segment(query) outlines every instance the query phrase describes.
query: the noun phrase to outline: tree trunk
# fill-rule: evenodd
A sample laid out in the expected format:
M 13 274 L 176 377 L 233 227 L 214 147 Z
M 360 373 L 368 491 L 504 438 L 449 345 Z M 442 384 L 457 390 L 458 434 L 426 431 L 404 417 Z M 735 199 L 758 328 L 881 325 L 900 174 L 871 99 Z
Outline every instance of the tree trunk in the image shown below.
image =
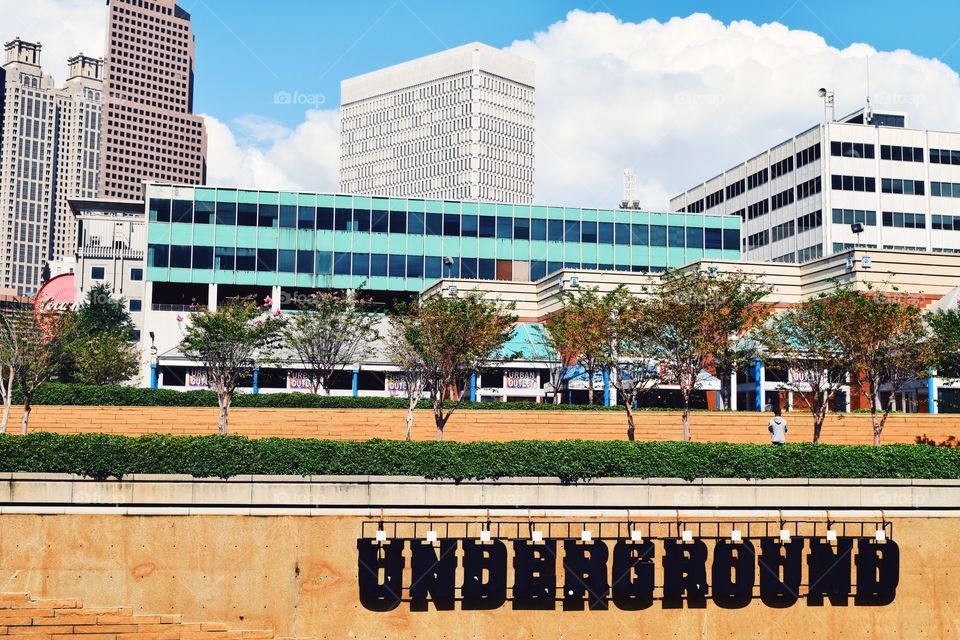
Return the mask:
M 445 426 L 446 420 L 443 414 L 443 410 L 442 406 L 443 402 L 443 395 L 441 392 L 433 402 L 433 407 L 436 431 L 435 441 L 443 441 L 443 430 Z
M 729 372 L 721 368 L 716 368 L 715 374 L 720 383 L 719 403 L 718 410 L 726 410 L 730 405 L 731 388 L 730 387 L 730 376 Z
M 628 441 L 632 442 L 635 441 L 635 426 L 634 415 L 632 405 L 633 403 L 632 398 L 624 397 L 628 425 L 627 434 Z
M 218 392 L 219 416 L 219 435 L 228 435 L 228 412 L 232 399 L 232 394 L 227 392 Z
M 15 377 L 15 373 L 11 367 L 7 381 L 1 381 L 4 386 L 3 391 L 3 406 L 2 417 L 0 417 L 0 434 L 6 433 L 12 402 L 13 386 Z
M 594 403 L 594 395 L 593 380 L 594 370 L 588 370 L 587 373 L 588 378 L 587 382 L 588 398 L 588 404 L 592 406 Z
M 31 394 L 25 393 L 21 426 L 21 434 L 26 435 L 28 431 L 28 426 L 30 414 L 32 409 L 31 398 Z
M 411 441 L 412 437 L 414 421 L 414 411 L 419 399 L 415 396 L 411 395 L 409 402 L 406 418 L 406 441 Z
M 684 399 L 684 405 L 682 414 L 683 434 L 684 441 L 689 442 L 692 438 L 690 422 L 690 416 L 689 403 L 688 399 Z

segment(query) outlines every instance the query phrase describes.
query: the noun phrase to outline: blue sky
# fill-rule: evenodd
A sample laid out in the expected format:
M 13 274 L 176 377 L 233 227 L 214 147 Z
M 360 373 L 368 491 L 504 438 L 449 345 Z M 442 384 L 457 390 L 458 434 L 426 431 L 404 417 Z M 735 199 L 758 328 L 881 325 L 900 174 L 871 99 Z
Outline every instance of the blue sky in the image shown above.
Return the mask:
M 854 42 L 865 42 L 880 50 L 908 49 L 922 56 L 936 58 L 960 70 L 960 2 L 908 2 L 880 0 L 867 3 L 846 1 L 800 0 L 697 2 L 679 1 L 638 2 L 613 0 L 591 2 L 492 0 L 470 2 L 433 0 L 365 0 L 350 2 L 303 0 L 275 0 L 267 4 L 250 0 L 182 0 L 182 5 L 192 13 L 198 40 L 198 75 L 196 108 L 228 121 L 252 110 L 294 127 L 301 114 L 273 105 L 273 92 L 283 90 L 323 95 L 327 107 L 335 107 L 339 100 L 339 81 L 344 78 L 474 40 L 500 47 L 531 37 L 576 9 L 611 13 L 624 21 L 638 22 L 650 18 L 662 21 L 703 11 L 725 22 L 745 19 L 757 23 L 780 22 L 791 28 L 816 32 L 832 47 L 843 48 Z
M 352 0 L 178 0 L 192 15 L 198 44 L 194 109 L 205 116 L 208 135 L 208 182 L 219 185 L 330 191 L 339 189 L 339 84 L 342 79 L 479 39 L 535 62 L 536 68 L 535 202 L 610 207 L 621 198 L 623 169 L 632 167 L 637 177 L 637 197 L 647 209 L 666 209 L 670 197 L 816 124 L 823 118 L 823 106 L 815 91 L 822 86 L 836 90 L 838 116 L 864 106 L 868 66 L 874 108 L 905 112 L 911 127 L 960 132 L 960 2 L 930 2 L 823 0 L 716 1 L 712 2 L 599 0 L 593 2 L 500 0 Z M 43 67 L 61 82 L 67 57 L 76 53 L 103 55 L 106 18 L 105 0 L 0 0 L 0 38 L 22 37 L 43 43 Z M 300 96 L 290 104 L 276 104 L 278 91 Z

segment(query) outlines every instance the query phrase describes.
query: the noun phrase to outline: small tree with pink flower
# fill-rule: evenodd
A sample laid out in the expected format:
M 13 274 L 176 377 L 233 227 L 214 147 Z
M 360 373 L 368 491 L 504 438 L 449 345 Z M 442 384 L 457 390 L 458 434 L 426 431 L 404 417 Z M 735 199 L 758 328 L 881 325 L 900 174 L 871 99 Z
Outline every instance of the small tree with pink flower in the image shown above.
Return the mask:
M 266 300 L 261 307 L 254 298 L 233 298 L 222 302 L 214 312 L 203 306 L 189 314 L 189 322 L 184 323 L 182 316 L 177 316 L 184 334 L 179 349 L 184 356 L 202 364 L 206 371 L 208 385 L 217 394 L 219 409 L 219 433 L 225 436 L 228 432 L 228 412 L 236 389 L 241 379 L 251 374 L 258 364 L 272 359 L 278 347 L 285 321 L 279 314 L 270 314 L 270 301 Z

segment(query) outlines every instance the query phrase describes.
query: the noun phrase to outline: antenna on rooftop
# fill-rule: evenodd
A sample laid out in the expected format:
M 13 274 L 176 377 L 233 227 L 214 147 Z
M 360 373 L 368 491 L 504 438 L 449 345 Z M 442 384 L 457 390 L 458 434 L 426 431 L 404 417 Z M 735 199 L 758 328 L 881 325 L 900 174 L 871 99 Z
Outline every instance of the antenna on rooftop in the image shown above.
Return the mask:
M 866 104 L 864 114 L 864 124 L 871 124 L 873 116 L 870 100 L 870 60 L 868 56 L 866 62 Z
M 623 194 L 620 206 L 621 209 L 640 209 L 639 201 L 636 198 L 636 177 L 632 168 L 628 168 L 623 170 Z

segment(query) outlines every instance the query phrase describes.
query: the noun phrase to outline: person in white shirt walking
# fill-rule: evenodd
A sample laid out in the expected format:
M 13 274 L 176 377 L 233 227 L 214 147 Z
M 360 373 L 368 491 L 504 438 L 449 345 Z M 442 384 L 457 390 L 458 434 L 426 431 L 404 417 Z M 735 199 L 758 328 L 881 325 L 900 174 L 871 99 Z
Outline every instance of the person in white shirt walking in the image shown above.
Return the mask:
M 781 410 L 779 406 L 774 406 L 773 410 L 774 416 L 768 423 L 768 430 L 771 435 L 771 441 L 773 445 L 784 445 L 786 441 L 786 434 L 788 429 L 786 420 L 781 415 Z

